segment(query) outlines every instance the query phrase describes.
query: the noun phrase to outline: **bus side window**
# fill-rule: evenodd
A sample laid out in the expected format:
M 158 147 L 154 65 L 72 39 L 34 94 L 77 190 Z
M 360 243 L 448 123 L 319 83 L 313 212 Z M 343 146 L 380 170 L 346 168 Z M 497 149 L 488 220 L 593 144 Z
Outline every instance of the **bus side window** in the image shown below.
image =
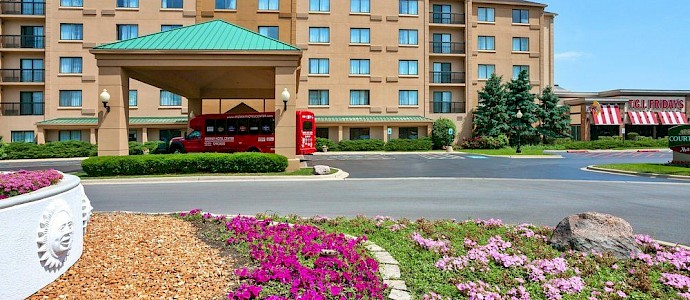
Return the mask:
M 304 121 L 302 131 L 305 132 L 312 132 L 313 128 L 313 124 L 312 121 Z
M 260 127 L 261 123 L 259 118 L 255 117 L 248 119 L 249 129 L 249 134 L 258 134 L 260 131 Z
M 227 131 L 228 135 L 236 135 L 238 131 L 238 119 L 234 118 L 231 118 L 227 119 Z
M 216 129 L 217 135 L 226 135 L 227 133 L 225 129 L 226 129 L 226 120 L 224 119 L 220 119 L 216 120 Z
M 263 117 L 265 118 L 261 118 L 261 134 L 264 134 L 269 135 L 274 133 L 275 118 L 267 117 Z
M 215 121 L 217 120 L 211 119 L 207 119 L 205 123 L 205 129 L 206 127 L 205 133 L 206 131 L 206 136 L 215 136 L 216 134 Z
M 238 133 L 239 135 L 243 135 L 248 133 L 248 119 L 246 118 L 239 118 L 238 121 Z

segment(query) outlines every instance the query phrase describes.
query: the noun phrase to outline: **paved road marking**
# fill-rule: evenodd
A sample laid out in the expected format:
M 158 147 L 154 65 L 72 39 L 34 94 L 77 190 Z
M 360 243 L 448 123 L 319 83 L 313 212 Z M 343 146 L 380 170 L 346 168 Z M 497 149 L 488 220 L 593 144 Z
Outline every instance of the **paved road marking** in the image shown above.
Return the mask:
M 395 159 L 395 157 L 390 156 L 386 155 L 374 154 L 360 155 L 356 155 L 352 154 L 354 155 L 342 155 L 322 156 L 317 159 L 320 160 L 382 160 Z
M 477 159 L 488 159 L 488 157 L 484 156 L 480 156 L 471 155 L 467 156 L 468 158 Z
M 451 154 L 420 154 L 419 156 L 426 159 L 436 159 L 434 160 L 441 159 L 465 159 L 465 157 L 459 155 Z

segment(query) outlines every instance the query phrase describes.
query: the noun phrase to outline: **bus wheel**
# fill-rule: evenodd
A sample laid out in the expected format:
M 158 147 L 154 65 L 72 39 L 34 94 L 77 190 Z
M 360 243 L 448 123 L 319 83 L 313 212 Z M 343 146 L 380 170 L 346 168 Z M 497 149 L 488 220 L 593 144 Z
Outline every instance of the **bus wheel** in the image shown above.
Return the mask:
M 257 148 L 253 147 L 251 148 L 250 148 L 246 151 L 249 152 L 259 152 L 261 151 Z

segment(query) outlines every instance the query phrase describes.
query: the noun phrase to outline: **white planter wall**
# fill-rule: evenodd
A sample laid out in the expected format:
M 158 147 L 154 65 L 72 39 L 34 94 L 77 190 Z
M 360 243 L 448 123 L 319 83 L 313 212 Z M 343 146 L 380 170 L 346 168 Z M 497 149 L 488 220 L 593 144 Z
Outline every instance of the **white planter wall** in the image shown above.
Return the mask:
M 33 294 L 56 279 L 70 268 L 81 256 L 83 249 L 83 238 L 87 222 L 90 217 L 92 208 L 78 177 L 65 174 L 63 179 L 57 184 L 31 193 L 0 200 L 0 256 L 3 261 L 0 265 L 0 299 L 23 299 Z

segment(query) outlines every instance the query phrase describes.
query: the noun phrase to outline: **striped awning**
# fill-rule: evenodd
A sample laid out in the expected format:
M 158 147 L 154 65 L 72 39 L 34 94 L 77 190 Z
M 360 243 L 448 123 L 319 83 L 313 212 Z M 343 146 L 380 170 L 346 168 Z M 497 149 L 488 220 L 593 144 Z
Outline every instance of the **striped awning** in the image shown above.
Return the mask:
M 616 105 L 601 105 L 601 109 L 597 111 L 593 110 L 592 114 L 595 125 L 620 125 L 621 121 L 620 108 Z
M 688 124 L 686 115 L 684 113 L 680 112 L 659 112 L 659 118 L 661 122 L 662 125 L 681 125 Z
M 648 112 L 628 112 L 629 119 L 632 125 L 658 125 L 659 122 L 658 122 L 657 118 L 656 113 L 647 111 Z

